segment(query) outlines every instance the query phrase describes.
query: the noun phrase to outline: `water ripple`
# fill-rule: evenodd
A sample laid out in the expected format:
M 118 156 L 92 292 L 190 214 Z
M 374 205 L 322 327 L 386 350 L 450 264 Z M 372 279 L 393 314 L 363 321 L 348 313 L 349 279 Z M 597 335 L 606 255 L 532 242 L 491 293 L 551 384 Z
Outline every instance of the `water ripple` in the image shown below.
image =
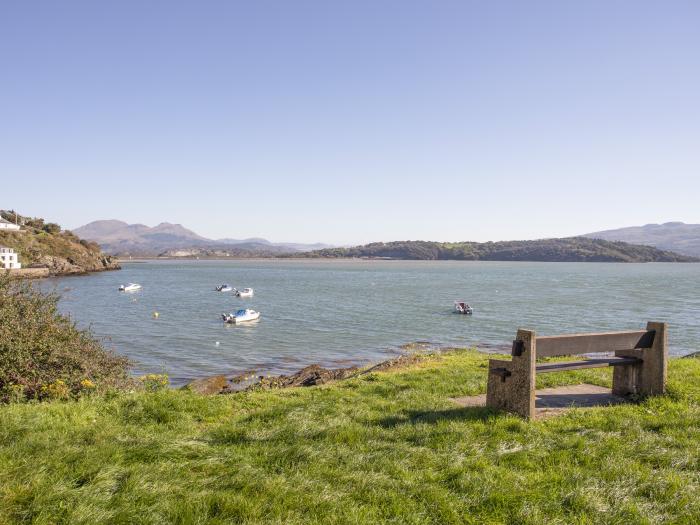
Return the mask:
M 96 335 L 108 338 L 108 345 L 136 360 L 138 372 L 168 372 L 176 383 L 209 374 L 257 370 L 266 373 L 287 373 L 307 364 L 361 363 L 383 359 L 402 344 L 420 339 L 461 346 L 479 344 L 500 348 L 512 339 L 517 327 L 529 327 L 544 335 L 569 332 L 638 329 L 648 320 L 669 321 L 671 353 L 683 354 L 700 349 L 700 265 L 681 264 L 527 263 L 384 261 L 155 261 L 146 263 L 125 264 L 122 271 L 45 281 L 43 287 L 54 287 L 62 293 L 61 310 L 70 313 L 81 326 L 90 326 Z M 262 319 L 254 325 L 230 326 L 219 322 L 219 314 L 244 306 L 262 311 Z M 213 286 L 226 281 L 239 288 L 247 286 L 255 287 L 256 297 L 244 300 L 213 291 Z M 465 299 L 476 307 L 473 318 L 450 313 L 455 299 Z M 117 286 L 124 282 L 140 282 L 144 288 L 136 294 L 118 293 Z

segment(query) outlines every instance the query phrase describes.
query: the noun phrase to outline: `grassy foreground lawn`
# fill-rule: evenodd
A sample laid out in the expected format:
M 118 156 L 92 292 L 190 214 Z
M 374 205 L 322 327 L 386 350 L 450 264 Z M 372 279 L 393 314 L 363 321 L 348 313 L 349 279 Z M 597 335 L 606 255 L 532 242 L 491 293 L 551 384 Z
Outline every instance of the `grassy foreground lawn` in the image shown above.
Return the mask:
M 484 393 L 487 356 L 469 351 L 429 357 L 410 369 L 378 373 L 326 386 L 203 398 L 183 391 L 127 394 L 78 401 L 0 406 L 0 523 L 451 523 L 700 523 L 700 359 L 671 360 L 668 396 L 633 405 L 575 410 L 558 417 L 529 423 L 482 409 L 456 407 L 448 397 Z M 588 370 L 580 372 L 542 375 L 540 386 L 586 382 L 610 386 L 609 370 Z

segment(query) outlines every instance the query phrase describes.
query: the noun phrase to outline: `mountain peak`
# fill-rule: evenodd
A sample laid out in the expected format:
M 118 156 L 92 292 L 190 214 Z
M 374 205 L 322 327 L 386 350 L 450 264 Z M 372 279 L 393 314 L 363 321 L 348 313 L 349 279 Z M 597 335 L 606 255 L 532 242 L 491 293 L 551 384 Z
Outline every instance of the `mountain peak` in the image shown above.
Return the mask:
M 116 220 L 103 220 L 92 222 L 74 230 L 75 234 L 85 239 L 98 242 L 106 252 L 114 254 L 147 255 L 155 255 L 172 250 L 190 249 L 211 250 L 236 250 L 240 252 L 290 253 L 330 247 L 322 244 L 273 243 L 263 238 L 227 239 L 212 240 L 201 236 L 180 224 L 163 222 L 151 227 L 141 224 L 130 224 Z
M 104 227 L 110 226 L 114 227 L 119 226 L 123 227 L 129 225 L 125 222 L 120 220 L 114 219 L 109 219 L 105 220 L 99 220 L 93 221 L 81 227 L 82 228 L 97 226 L 106 226 Z

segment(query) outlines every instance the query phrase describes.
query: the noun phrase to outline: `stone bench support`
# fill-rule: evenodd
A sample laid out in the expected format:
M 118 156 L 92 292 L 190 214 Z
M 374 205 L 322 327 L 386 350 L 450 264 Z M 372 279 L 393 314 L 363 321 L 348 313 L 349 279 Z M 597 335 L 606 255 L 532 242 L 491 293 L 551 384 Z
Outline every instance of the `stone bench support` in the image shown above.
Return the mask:
M 665 323 L 648 322 L 646 330 L 637 331 L 538 337 L 534 331 L 519 329 L 512 347 L 512 360 L 490 359 L 487 386 L 487 406 L 517 414 L 525 418 L 533 418 L 535 413 L 535 377 L 540 373 L 606 366 L 613 366 L 613 393 L 621 396 L 633 394 L 644 396 L 665 394 L 668 355 L 667 350 L 667 327 Z M 537 358 L 558 356 L 590 354 L 600 352 L 613 353 L 615 357 L 561 362 L 537 363 Z

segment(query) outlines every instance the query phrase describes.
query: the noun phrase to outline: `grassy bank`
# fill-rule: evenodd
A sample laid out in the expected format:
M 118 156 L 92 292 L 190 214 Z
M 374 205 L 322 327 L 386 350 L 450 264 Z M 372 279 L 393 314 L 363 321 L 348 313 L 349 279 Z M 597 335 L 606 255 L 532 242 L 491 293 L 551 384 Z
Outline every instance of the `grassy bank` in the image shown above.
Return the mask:
M 429 357 L 409 369 L 373 374 L 325 386 L 202 398 L 182 391 L 144 392 L 0 407 L 0 523 L 447 523 L 697 523 L 700 519 L 700 359 L 677 359 L 670 364 L 669 395 L 633 405 L 571 411 L 565 415 L 531 423 L 482 409 L 456 407 L 448 397 L 484 392 L 487 356 L 468 351 Z M 609 386 L 610 374 L 602 369 L 541 376 L 541 386 L 585 381 Z

